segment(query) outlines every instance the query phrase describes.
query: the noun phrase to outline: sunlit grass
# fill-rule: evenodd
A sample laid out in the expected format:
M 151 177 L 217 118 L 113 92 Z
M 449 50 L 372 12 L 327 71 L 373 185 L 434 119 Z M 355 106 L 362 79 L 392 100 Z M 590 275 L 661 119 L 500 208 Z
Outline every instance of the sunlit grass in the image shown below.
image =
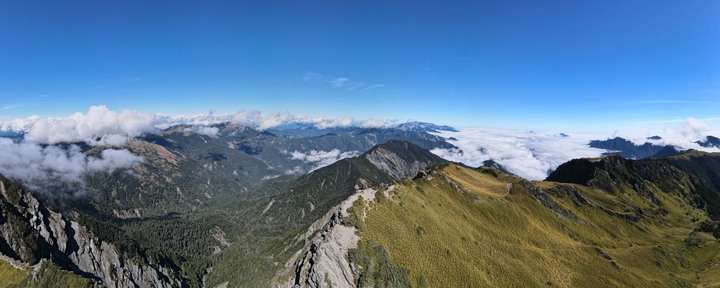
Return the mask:
M 665 287 L 691 286 L 718 283 L 720 278 L 707 271 L 719 271 L 720 267 L 710 264 L 718 255 L 720 248 L 711 235 L 697 232 L 702 243 L 699 247 L 687 247 L 684 241 L 696 226 L 690 219 L 705 219 L 706 215 L 674 196 L 656 191 L 667 214 L 663 216 L 648 200 L 628 191 L 614 195 L 592 188 L 570 185 L 593 204 L 579 204 L 568 197 L 552 196 L 559 205 L 576 216 L 575 220 L 563 220 L 537 200 L 527 191 L 517 188 L 507 193 L 507 183 L 522 180 L 506 177 L 501 181 L 491 175 L 449 164 L 431 180 L 422 179 L 401 181 L 384 203 L 373 203 L 360 233 L 364 240 L 371 240 L 385 248 L 394 263 L 408 270 L 410 279 L 416 285 L 426 281 L 429 287 L 461 287 L 482 286 L 505 287 L 527 286 L 598 287 L 606 286 Z M 644 209 L 645 221 L 632 221 L 613 216 L 599 207 L 619 213 L 633 214 L 639 208 Z M 547 190 L 559 184 L 540 182 L 539 186 Z M 456 190 L 453 184 L 463 187 Z

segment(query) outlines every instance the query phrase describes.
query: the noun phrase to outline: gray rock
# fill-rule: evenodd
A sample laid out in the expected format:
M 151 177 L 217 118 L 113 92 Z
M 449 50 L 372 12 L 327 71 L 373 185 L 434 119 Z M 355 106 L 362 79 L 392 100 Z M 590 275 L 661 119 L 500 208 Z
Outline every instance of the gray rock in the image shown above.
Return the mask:
M 47 259 L 51 259 L 62 267 L 92 278 L 108 287 L 182 287 L 182 280 L 172 268 L 158 263 L 155 259 L 145 258 L 140 261 L 139 257 L 131 257 L 119 251 L 115 245 L 101 240 L 85 227 L 57 212 L 50 210 L 31 194 L 0 175 L 0 191 L 2 195 L 0 199 L 0 251 L 8 257 L 32 265 Z

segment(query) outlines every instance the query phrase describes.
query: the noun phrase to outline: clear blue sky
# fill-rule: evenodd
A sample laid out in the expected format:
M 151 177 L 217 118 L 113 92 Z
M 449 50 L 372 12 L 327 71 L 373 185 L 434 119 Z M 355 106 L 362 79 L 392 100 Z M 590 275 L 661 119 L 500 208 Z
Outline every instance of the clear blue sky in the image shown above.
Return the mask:
M 404 120 L 413 119 L 464 126 L 555 127 L 604 127 L 616 130 L 620 125 L 696 117 L 705 118 L 720 117 L 720 1 L 356 1 L 344 0 L 322 1 L 12 1 L 0 0 L 0 121 L 35 114 L 57 116 L 85 110 L 91 105 L 106 104 L 112 109 L 131 109 L 172 114 L 204 113 L 212 109 L 223 114 L 245 109 L 319 116 L 344 115 Z

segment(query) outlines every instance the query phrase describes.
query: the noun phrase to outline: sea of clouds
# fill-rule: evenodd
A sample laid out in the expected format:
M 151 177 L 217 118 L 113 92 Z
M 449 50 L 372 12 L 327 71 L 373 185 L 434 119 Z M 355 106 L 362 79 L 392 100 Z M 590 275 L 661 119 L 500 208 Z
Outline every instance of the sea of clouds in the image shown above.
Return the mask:
M 503 166 L 510 172 L 527 179 L 536 180 L 544 179 L 550 171 L 566 161 L 576 158 L 601 156 L 606 150 L 591 148 L 586 144 L 595 136 L 589 135 L 571 135 L 565 138 L 558 133 L 552 133 L 532 131 L 481 128 L 466 128 L 457 132 L 443 131 L 436 134 L 446 138 L 456 139 L 447 141 L 459 148 L 457 149 L 444 149 L 438 148 L 431 151 L 435 154 L 450 161 L 460 162 L 473 167 L 481 166 L 484 161 L 492 159 Z
M 673 128 L 658 130 L 599 132 L 554 132 L 483 128 L 472 128 L 460 129 L 459 132 L 442 131 L 434 134 L 450 139 L 448 141 L 459 149 L 435 149 L 431 151 L 435 154 L 448 160 L 460 162 L 470 166 L 481 166 L 484 161 L 492 159 L 503 166 L 509 171 L 521 177 L 532 180 L 542 180 L 561 164 L 576 158 L 593 157 L 598 157 L 610 151 L 602 149 L 590 148 L 588 144 L 591 140 L 603 140 L 616 137 L 622 137 L 638 145 L 648 142 L 657 145 L 672 145 L 681 150 L 693 149 L 711 152 L 720 152 L 720 149 L 700 146 L 697 141 L 704 141 L 707 135 L 719 135 L 720 133 L 711 130 L 705 122 L 698 119 L 690 118 Z M 661 140 L 647 140 L 648 136 L 661 136 Z
M 638 145 L 643 145 L 646 141 L 656 145 L 670 145 L 675 146 L 683 150 L 692 149 L 710 152 L 720 152 L 717 148 L 707 147 L 703 147 L 696 142 L 700 141 L 704 141 L 709 134 L 720 138 L 720 131 L 713 130 L 706 122 L 700 119 L 692 118 L 688 118 L 687 120 L 681 121 L 673 127 L 662 129 L 649 129 L 645 131 L 615 131 L 612 135 L 612 137 L 618 136 L 626 139 Z M 659 136 L 662 138 L 658 140 L 647 139 L 651 136 Z
M 308 172 L 310 172 L 334 163 L 342 159 L 355 157 L 361 154 L 359 151 L 349 151 L 343 152 L 338 149 L 334 149 L 329 151 L 317 150 L 312 150 L 305 153 L 297 151 L 290 152 L 290 158 L 294 160 L 299 160 L 314 165 Z M 305 173 L 297 167 L 293 170 L 288 170 L 285 174 L 298 174 L 297 172 Z

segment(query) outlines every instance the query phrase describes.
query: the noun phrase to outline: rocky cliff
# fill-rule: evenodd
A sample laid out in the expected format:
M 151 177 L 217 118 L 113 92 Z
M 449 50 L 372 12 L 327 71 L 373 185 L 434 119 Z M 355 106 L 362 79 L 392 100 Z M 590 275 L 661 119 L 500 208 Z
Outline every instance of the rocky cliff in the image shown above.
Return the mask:
M 432 164 L 446 162 L 447 161 L 414 144 L 404 141 L 397 141 L 393 140 L 383 144 L 379 145 L 362 155 L 375 166 L 388 174 L 396 180 L 400 180 L 409 177 L 415 176 L 426 167 Z
M 51 260 L 63 268 L 87 278 L 91 278 L 107 287 L 183 287 L 183 282 L 173 266 L 148 257 L 131 256 L 121 251 L 113 244 L 102 240 L 78 222 L 48 208 L 39 200 L 16 183 L 0 175 L 0 252 L 11 259 L 34 265 L 44 259 Z
M 351 287 L 356 286 L 356 281 L 361 268 L 350 262 L 347 257 L 349 250 L 357 248 L 360 238 L 355 227 L 343 225 L 343 218 L 349 214 L 349 210 L 358 199 L 372 201 L 377 191 L 373 189 L 363 189 L 358 191 L 340 204 L 334 207 L 325 215 L 312 224 L 305 233 L 297 237 L 295 241 L 301 241 L 305 243 L 304 247 L 300 250 L 285 264 L 284 269 L 279 272 L 274 281 L 277 287 L 306 287 L 310 288 L 325 287 Z

